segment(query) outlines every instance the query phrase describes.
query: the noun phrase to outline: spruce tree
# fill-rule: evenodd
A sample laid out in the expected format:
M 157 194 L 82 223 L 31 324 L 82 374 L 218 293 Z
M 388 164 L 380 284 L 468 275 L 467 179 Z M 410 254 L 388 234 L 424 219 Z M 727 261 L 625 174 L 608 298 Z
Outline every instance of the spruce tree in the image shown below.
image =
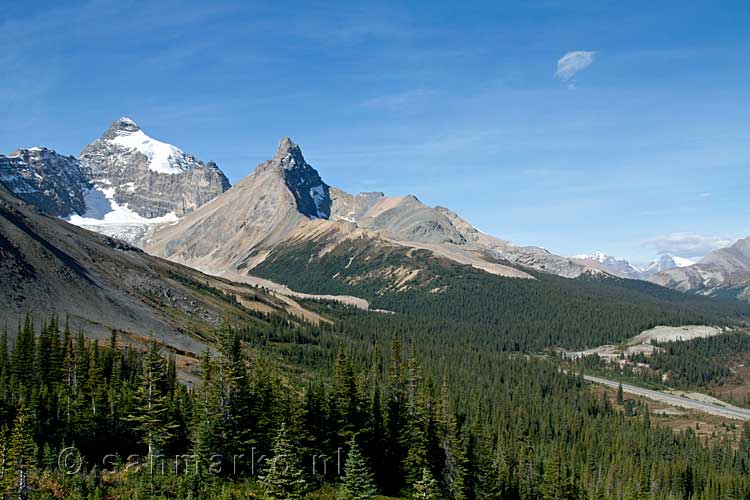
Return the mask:
M 29 388 L 34 375 L 35 347 L 34 325 L 29 315 L 26 315 L 23 325 L 23 329 L 19 328 L 19 332 L 13 347 L 12 358 L 12 371 L 15 382 L 15 384 L 21 388 Z
M 333 385 L 333 395 L 332 408 L 335 414 L 338 435 L 340 440 L 337 446 L 346 442 L 351 439 L 355 432 L 361 429 L 357 429 L 358 419 L 358 408 L 359 404 L 358 399 L 353 367 L 345 351 L 340 347 L 337 357 L 335 365 Z
M 414 491 L 413 500 L 439 500 L 443 498 L 437 482 L 432 475 L 427 467 L 422 469 L 422 478 L 414 484 Z
M 170 418 L 165 383 L 165 363 L 160 353 L 160 349 L 156 341 L 151 341 L 143 360 L 143 370 L 135 396 L 135 407 L 129 418 L 141 435 L 141 440 L 148 448 L 148 456 L 153 458 L 159 455 L 163 448 L 173 436 L 176 425 Z
M 343 500 L 367 500 L 374 497 L 377 493 L 371 470 L 354 437 L 349 443 L 349 451 L 345 463 L 345 475 L 342 482 L 341 495 Z
M 193 445 L 193 453 L 198 459 L 198 471 L 202 474 L 205 470 L 206 464 L 210 463 L 211 456 L 218 451 L 220 434 L 216 432 L 220 424 L 220 417 L 218 399 L 213 380 L 214 364 L 210 354 L 207 350 L 202 357 L 202 383 L 197 393 L 198 400 L 194 407 L 195 414 L 192 439 Z
M 273 457 L 268 461 L 263 474 L 259 478 L 259 483 L 264 495 L 264 500 L 301 500 L 304 496 L 308 487 L 299 457 L 287 433 L 286 425 L 282 424 L 273 444 Z
M 37 447 L 35 443 L 33 434 L 34 428 L 33 415 L 27 404 L 24 401 L 21 405 L 16 416 L 11 433 L 8 451 L 8 457 L 11 464 L 17 468 L 34 465 L 36 463 Z

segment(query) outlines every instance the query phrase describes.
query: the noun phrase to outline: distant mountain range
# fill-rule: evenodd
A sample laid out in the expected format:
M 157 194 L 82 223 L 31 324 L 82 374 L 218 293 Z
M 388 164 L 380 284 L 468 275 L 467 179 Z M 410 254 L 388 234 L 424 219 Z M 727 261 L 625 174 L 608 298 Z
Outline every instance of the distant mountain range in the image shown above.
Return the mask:
M 601 252 L 594 252 L 596 253 L 573 256 L 573 259 L 606 272 L 615 276 L 631 279 L 649 280 L 653 277 L 660 273 L 671 269 L 685 267 L 695 264 L 694 261 L 687 259 L 664 254 L 644 267 L 635 266 L 625 259 L 619 259 Z
M 750 238 L 739 240 L 730 247 L 713 251 L 698 262 L 683 258 L 664 255 L 643 268 L 635 267 L 626 260 L 613 257 L 600 252 L 588 255 L 579 255 L 572 257 L 577 261 L 616 276 L 632 279 L 646 280 L 678 291 L 709 296 L 735 298 L 750 303 Z
M 695 264 L 690 266 L 669 270 L 653 277 L 652 282 L 680 291 L 697 293 L 702 295 L 734 297 L 750 303 L 750 238 L 739 239 L 732 247 L 717 250 L 712 252 Z
M 287 137 L 280 141 L 276 153 L 233 187 L 215 163 L 202 161 L 174 146 L 149 137 L 133 120 L 124 117 L 117 120 L 103 135 L 86 146 L 78 157 L 65 156 L 43 147 L 21 149 L 0 158 L 0 182 L 10 193 L 47 213 L 85 228 L 126 241 L 149 252 L 214 275 L 255 283 L 255 275 L 290 248 L 316 249 L 307 258 L 310 267 L 327 255 L 350 253 L 346 269 L 333 272 L 330 279 L 355 282 L 385 279 L 396 289 L 407 289 L 427 274 L 414 260 L 400 259 L 398 264 L 363 265 L 361 275 L 351 275 L 361 260 L 394 252 L 406 256 L 425 250 L 440 259 L 480 269 L 494 275 L 534 280 L 537 271 L 571 279 L 589 276 L 648 280 L 674 289 L 708 295 L 727 295 L 748 299 L 750 269 L 743 240 L 730 249 L 715 252 L 698 263 L 665 254 L 644 268 L 602 253 L 564 257 L 535 246 L 520 246 L 481 232 L 450 209 L 425 205 L 414 195 L 390 197 L 378 192 L 351 194 L 327 184 L 315 168 L 306 162 L 300 147 Z M 352 248 L 368 249 L 362 254 L 352 254 Z

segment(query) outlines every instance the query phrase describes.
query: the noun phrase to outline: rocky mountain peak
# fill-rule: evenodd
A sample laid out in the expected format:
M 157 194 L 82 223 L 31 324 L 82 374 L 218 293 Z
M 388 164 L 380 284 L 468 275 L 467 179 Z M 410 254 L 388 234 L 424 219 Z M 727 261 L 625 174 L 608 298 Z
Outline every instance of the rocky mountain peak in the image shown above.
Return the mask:
M 207 164 L 176 146 L 153 138 L 146 134 L 135 121 L 127 117 L 121 117 L 100 137 L 84 148 L 80 155 L 81 164 L 89 179 L 104 193 L 110 206 L 113 202 L 145 219 L 154 219 L 172 214 L 178 217 L 195 209 L 227 190 L 230 186 L 229 181 L 214 163 Z
M 47 156 L 58 153 L 48 148 L 35 146 L 30 148 L 22 148 L 18 149 L 7 155 L 8 157 L 15 158 L 23 158 L 27 159 L 34 157 L 42 157 Z
M 301 155 L 301 149 L 289 136 L 285 136 L 280 139 L 275 158 L 281 158 L 291 154 Z
M 121 117 L 113 123 L 110 129 L 113 133 L 122 132 L 128 132 L 132 133 L 140 131 L 141 129 L 136 123 L 135 121 L 130 118 L 126 117 Z
M 85 209 L 84 195 L 91 186 L 76 157 L 61 155 L 48 148 L 34 147 L 27 149 L 19 149 L 7 156 L 0 155 L 0 183 L 16 196 L 50 214 L 63 217 L 76 213 L 83 213 Z
M 691 260 L 666 254 L 661 254 L 659 258 L 650 263 L 646 268 L 646 273 L 649 275 L 653 275 L 665 271 L 676 268 L 686 267 L 696 263 Z
M 311 168 L 306 162 L 302 154 L 301 148 L 288 137 L 286 136 L 280 140 L 278 148 L 273 160 L 279 162 L 284 169 L 287 170 L 298 168 L 303 168 L 307 167 Z
M 331 215 L 331 201 L 330 188 L 322 179 L 317 171 L 305 161 L 300 147 L 286 136 L 281 139 L 276 153 L 273 158 L 258 165 L 253 175 L 248 180 L 266 176 L 270 172 L 278 181 L 283 182 L 289 192 L 293 195 L 298 212 L 309 218 L 329 219 Z

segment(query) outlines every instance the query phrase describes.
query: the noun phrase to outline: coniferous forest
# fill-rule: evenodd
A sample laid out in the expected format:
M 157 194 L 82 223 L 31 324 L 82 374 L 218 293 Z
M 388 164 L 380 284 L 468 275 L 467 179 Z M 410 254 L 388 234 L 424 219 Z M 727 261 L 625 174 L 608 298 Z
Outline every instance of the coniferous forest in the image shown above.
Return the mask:
M 617 399 L 590 389 L 577 375 L 561 373 L 552 363 L 535 358 L 425 340 L 405 321 L 374 316 L 330 305 L 340 321 L 317 327 L 274 314 L 253 327 L 225 324 L 215 332 L 215 349 L 201 358 L 200 381 L 184 376 L 178 354 L 154 341 L 136 346 L 114 332 L 109 342 L 92 341 L 57 318 L 27 318 L 9 343 L 7 330 L 0 341 L 0 422 L 1 484 L 6 498 L 16 497 L 25 483 L 29 498 L 140 498 L 271 499 L 324 498 L 364 499 L 385 496 L 420 499 L 738 499 L 750 496 L 750 427 L 745 427 L 740 444 L 718 439 L 706 444 L 690 429 L 678 433 L 655 425 L 646 407 L 637 405 L 626 414 Z

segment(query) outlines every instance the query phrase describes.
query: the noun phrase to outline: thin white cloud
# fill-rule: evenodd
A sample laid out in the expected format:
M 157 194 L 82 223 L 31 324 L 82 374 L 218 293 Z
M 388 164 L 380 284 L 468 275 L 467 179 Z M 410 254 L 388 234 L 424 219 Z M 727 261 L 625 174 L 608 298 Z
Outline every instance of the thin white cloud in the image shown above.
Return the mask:
M 726 237 L 701 235 L 693 233 L 684 232 L 682 233 L 675 233 L 654 237 L 644 242 L 645 246 L 655 249 L 657 253 L 689 258 L 702 257 L 714 250 L 730 246 L 734 243 L 734 240 Z
M 580 71 L 588 67 L 593 63 L 596 52 L 594 51 L 572 51 L 567 53 L 557 61 L 557 69 L 555 76 L 560 80 L 564 82 L 568 82 Z

